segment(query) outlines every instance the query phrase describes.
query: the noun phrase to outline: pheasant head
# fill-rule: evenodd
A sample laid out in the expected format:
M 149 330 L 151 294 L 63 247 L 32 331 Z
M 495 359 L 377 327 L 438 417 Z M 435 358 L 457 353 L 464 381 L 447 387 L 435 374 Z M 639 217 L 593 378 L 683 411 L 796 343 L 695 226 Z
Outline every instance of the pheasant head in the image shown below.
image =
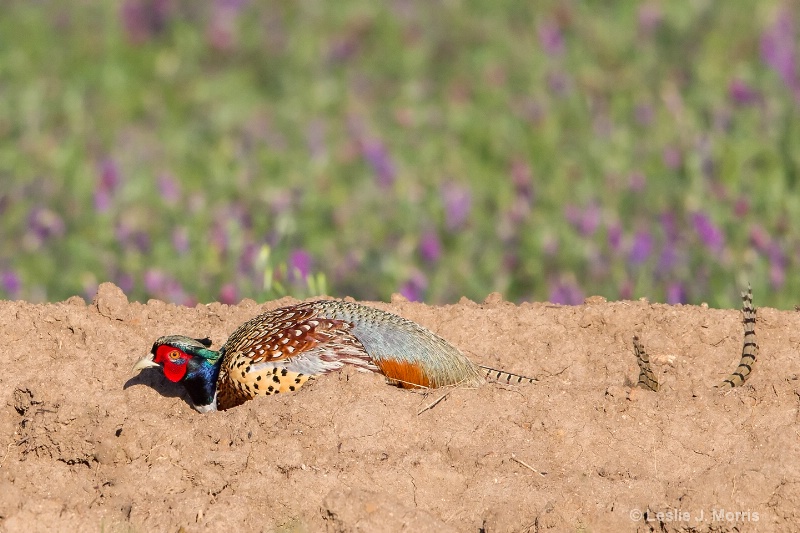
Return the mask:
M 177 335 L 162 336 L 154 343 L 150 354 L 139 360 L 133 368 L 134 372 L 150 367 L 156 367 L 162 370 L 166 378 L 173 382 L 181 382 L 184 386 L 192 400 L 196 409 L 201 412 L 216 410 L 216 382 L 219 374 L 222 359 L 220 352 L 210 349 L 211 340 L 207 338 L 198 339 Z

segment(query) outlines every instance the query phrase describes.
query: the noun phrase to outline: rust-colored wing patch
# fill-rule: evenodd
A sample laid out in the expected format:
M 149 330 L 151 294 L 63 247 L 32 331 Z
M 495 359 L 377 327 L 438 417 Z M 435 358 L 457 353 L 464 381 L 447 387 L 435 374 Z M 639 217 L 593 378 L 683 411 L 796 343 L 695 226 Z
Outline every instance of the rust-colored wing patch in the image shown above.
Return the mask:
M 373 361 L 390 382 L 404 388 L 430 388 L 431 384 L 430 380 L 419 366 L 411 362 L 390 358 L 383 358 L 383 359 Z

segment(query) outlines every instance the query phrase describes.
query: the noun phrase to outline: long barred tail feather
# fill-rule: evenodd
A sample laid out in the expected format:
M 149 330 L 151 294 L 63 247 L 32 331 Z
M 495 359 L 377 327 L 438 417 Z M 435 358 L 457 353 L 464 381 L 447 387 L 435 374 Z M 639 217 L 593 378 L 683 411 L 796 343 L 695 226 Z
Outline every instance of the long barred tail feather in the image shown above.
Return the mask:
M 744 340 L 741 359 L 738 366 L 735 371 L 726 378 L 723 381 L 718 387 L 735 387 L 743 385 L 752 371 L 752 367 L 756 360 L 758 352 L 758 346 L 755 332 L 756 314 L 756 310 L 753 304 L 751 287 L 748 284 L 748 291 L 742 292 L 743 310 Z
M 633 340 L 634 350 L 640 370 L 637 386 L 641 387 L 654 392 L 658 392 L 659 388 L 659 384 L 651 367 L 649 357 L 640 341 L 638 335 L 634 335 Z
M 482 365 L 478 365 L 485 373 L 485 378 L 495 382 L 511 384 L 526 383 L 533 383 L 538 380 L 535 378 L 505 371 Z

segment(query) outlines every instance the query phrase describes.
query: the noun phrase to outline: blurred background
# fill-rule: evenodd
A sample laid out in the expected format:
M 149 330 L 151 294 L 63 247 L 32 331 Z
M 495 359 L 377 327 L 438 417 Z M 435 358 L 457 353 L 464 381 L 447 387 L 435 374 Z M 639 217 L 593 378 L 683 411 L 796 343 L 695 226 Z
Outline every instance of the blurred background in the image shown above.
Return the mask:
M 3 0 L 0 41 L 0 298 L 55 302 L 76 294 L 91 299 L 99 282 L 113 281 L 134 300 L 160 299 L 181 304 L 322 294 L 384 300 L 397 291 L 413 300 L 445 304 L 498 291 L 510 300 L 578 304 L 588 295 L 738 308 L 740 290 L 752 283 L 757 305 L 791 309 L 800 302 L 799 262 L 800 72 L 798 68 L 800 5 L 797 1 L 728 2 L 694 1 L 364 0 L 322 1 L 190 0 Z

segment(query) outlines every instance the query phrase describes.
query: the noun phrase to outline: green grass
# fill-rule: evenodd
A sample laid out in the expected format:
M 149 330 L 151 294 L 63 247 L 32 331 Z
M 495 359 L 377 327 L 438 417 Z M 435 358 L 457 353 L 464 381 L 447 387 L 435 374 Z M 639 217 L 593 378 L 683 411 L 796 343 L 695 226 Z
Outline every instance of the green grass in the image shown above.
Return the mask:
M 153 2 L 50 2 L 7 1 L 0 25 L 0 263 L 5 297 L 55 301 L 77 293 L 90 297 L 99 281 L 115 281 L 134 299 L 159 298 L 184 303 L 318 293 L 383 300 L 396 291 L 434 303 L 501 292 L 511 300 L 579 301 L 582 294 L 738 307 L 738 291 L 752 282 L 757 305 L 794 307 L 800 283 L 791 273 L 800 261 L 798 171 L 800 81 L 784 80 L 762 55 L 762 38 L 774 30 L 781 3 L 654 3 L 656 12 L 632 3 L 477 1 L 443 2 L 250 2 L 224 13 L 213 11 L 223 3 L 170 2 L 159 23 L 135 24 L 134 7 L 153 21 Z M 696 212 L 706 215 L 725 237 L 719 249 L 702 242 L 692 222 Z M 651 253 L 637 262 L 630 257 L 634 235 L 643 232 L 651 238 Z M 295 271 L 298 252 L 310 254 L 312 282 Z M 742 83 L 755 95 L 750 103 L 731 97 L 731 84 Z M 441 254 L 422 252 L 419 239 L 426 234 L 440 242 Z M 172 198 L 158 184 L 166 178 L 178 187 Z M 784 36 L 778 40 L 796 54 L 799 44 Z M 674 233 L 661 224 L 665 214 L 676 220 Z M 459 221 L 457 204 L 464 196 L 469 207 Z M 660 259 L 666 248 L 676 259 L 666 267 Z M 96 199 L 106 169 L 105 199 Z M 542 46 L 550 27 L 552 51 Z M 257 257 L 266 244 L 270 258 Z

